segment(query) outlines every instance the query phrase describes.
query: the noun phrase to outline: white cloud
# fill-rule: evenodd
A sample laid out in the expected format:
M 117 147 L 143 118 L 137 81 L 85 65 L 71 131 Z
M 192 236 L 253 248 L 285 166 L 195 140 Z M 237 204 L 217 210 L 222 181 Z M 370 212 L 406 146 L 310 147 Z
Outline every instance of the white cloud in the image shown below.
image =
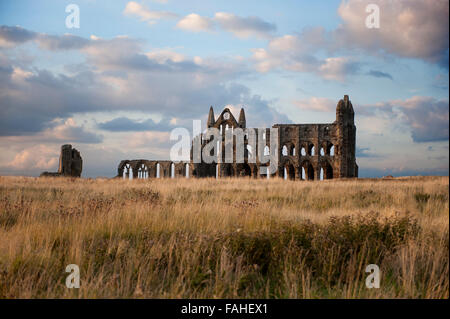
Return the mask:
M 13 160 L 6 165 L 6 166 L 15 170 L 24 170 L 41 169 L 39 170 L 57 169 L 59 158 L 58 150 L 43 144 L 39 144 L 25 149 L 16 154 Z
M 247 38 L 253 36 L 261 38 L 267 38 L 271 37 L 271 33 L 276 30 L 276 26 L 265 21 L 257 17 L 240 17 L 234 14 L 230 13 L 222 12 L 217 12 L 214 17 L 214 21 L 223 29 L 232 33 L 236 36 L 240 38 Z
M 177 14 L 171 12 L 163 11 L 153 11 L 145 7 L 145 6 L 134 1 L 129 1 L 124 10 L 124 14 L 130 16 L 137 16 L 142 21 L 144 21 L 151 25 L 156 23 L 159 19 L 170 19 L 177 18 Z
M 355 74 L 358 68 L 358 63 L 354 62 L 351 58 L 345 57 L 334 57 L 330 58 L 326 58 L 323 63 L 319 66 L 318 70 L 318 74 L 319 74 L 324 78 L 328 80 L 344 81 L 347 75 L 351 74 Z
M 406 0 L 376 0 L 372 1 L 348 0 L 342 2 L 337 12 L 344 22 L 335 31 L 333 35 L 336 41 L 334 45 L 338 47 L 362 48 L 369 52 L 378 52 L 382 51 L 402 57 L 417 58 L 448 66 L 449 26 L 449 1 L 433 0 L 412 1 Z M 374 3 L 380 7 L 380 29 L 365 28 L 365 20 L 368 14 L 365 10 L 368 3 Z
M 179 21 L 176 26 L 181 29 L 193 32 L 212 31 L 213 31 L 214 27 L 214 23 L 213 23 L 212 19 L 198 15 L 198 14 L 193 13 L 186 16 Z
M 294 105 L 299 108 L 299 109 L 308 111 L 325 112 L 335 112 L 337 102 L 328 98 L 318 97 L 312 97 L 308 99 L 298 100 L 293 101 Z
M 327 80 L 344 81 L 348 75 L 356 74 L 359 68 L 359 64 L 354 58 L 341 56 L 339 57 L 331 57 L 323 59 L 319 59 L 315 57 L 317 45 L 323 41 L 317 39 L 310 44 L 304 39 L 312 38 L 314 34 L 321 34 L 321 30 L 309 29 L 298 35 L 286 35 L 272 39 L 268 44 L 266 49 L 263 48 L 253 49 L 253 53 L 252 58 L 255 63 L 256 70 L 260 72 L 268 72 L 274 69 L 282 69 L 295 72 L 305 72 L 314 73 Z
M 165 63 L 168 61 L 177 62 L 181 62 L 185 60 L 185 56 L 182 54 L 173 51 L 168 49 L 155 49 L 155 50 L 145 53 L 145 54 L 148 58 L 156 61 L 159 63 Z
M 325 79 L 343 82 L 348 75 L 358 74 L 362 65 L 359 61 L 362 53 L 374 55 L 386 55 L 420 59 L 437 64 L 448 68 L 449 5 L 447 1 L 437 1 L 433 0 L 421 1 L 400 0 L 396 1 L 386 0 L 367 1 L 355 0 L 342 1 L 338 11 L 343 23 L 334 30 L 328 31 L 320 27 L 307 28 L 296 34 L 279 36 L 271 39 L 266 48 L 256 48 L 252 50 L 256 70 L 260 72 L 268 72 L 274 69 L 281 69 L 296 72 L 307 72 L 314 73 Z M 365 20 L 368 14 L 365 10 L 368 3 L 374 3 L 380 6 L 380 29 L 370 29 L 365 26 Z M 376 77 L 393 78 L 390 74 L 377 70 L 372 70 L 363 74 Z M 328 58 L 318 58 L 324 56 Z
M 201 16 L 195 13 L 191 13 L 180 20 L 177 24 L 178 28 L 188 31 L 196 32 L 213 31 L 219 28 L 232 33 L 237 37 L 242 38 L 247 38 L 253 36 L 261 38 L 270 38 L 276 29 L 276 26 L 265 21 L 257 17 L 240 17 L 232 13 L 220 12 L 216 12 L 213 18 Z

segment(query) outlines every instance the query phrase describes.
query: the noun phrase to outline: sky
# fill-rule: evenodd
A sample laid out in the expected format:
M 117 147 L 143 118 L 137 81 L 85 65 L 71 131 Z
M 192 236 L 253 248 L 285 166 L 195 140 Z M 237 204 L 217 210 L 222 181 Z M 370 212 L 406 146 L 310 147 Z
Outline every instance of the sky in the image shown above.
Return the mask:
M 192 120 L 199 119 L 206 125 L 209 107 L 213 106 L 216 116 L 227 106 L 237 118 L 241 107 L 246 110 L 247 127 L 269 127 L 277 123 L 332 123 L 335 119 L 336 103 L 348 94 L 355 110 L 357 160 L 360 177 L 428 175 L 449 175 L 449 2 L 444 0 L 402 0 L 284 1 L 252 0 L 242 1 L 172 0 L 116 1 L 98 0 L 1 0 L 0 5 L 0 175 L 38 176 L 43 171 L 57 171 L 60 145 L 71 144 L 80 151 L 83 158 L 83 177 L 115 177 L 119 162 L 124 159 L 169 159 L 170 149 L 176 141 L 170 141 L 170 131 L 179 126 L 192 131 Z M 74 3 L 79 9 L 79 27 L 74 29 L 72 12 L 65 7 Z M 375 12 L 367 9 L 368 4 L 375 4 L 379 10 L 379 24 L 374 26 Z

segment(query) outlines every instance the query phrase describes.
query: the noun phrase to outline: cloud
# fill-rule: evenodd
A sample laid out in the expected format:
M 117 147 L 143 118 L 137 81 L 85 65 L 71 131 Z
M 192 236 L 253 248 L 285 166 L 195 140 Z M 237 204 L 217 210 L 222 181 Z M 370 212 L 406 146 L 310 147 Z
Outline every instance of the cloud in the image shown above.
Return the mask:
M 8 48 L 22 44 L 31 41 L 36 41 L 41 48 L 48 50 L 66 50 L 79 49 L 89 44 L 89 40 L 81 37 L 69 34 L 65 34 L 60 36 L 56 36 L 30 31 L 19 26 L 4 26 L 0 26 L 0 48 L 4 47 Z
M 293 101 L 294 105 L 300 109 L 303 110 L 307 111 L 324 112 L 335 112 L 336 108 L 336 101 L 334 101 L 328 98 L 318 97 L 311 97 L 311 98 L 304 100 L 297 100 Z
M 365 9 L 369 2 L 357 0 L 342 1 L 338 9 L 338 13 L 343 22 L 333 33 L 335 40 L 334 46 L 341 48 L 361 48 L 370 53 L 386 53 L 401 57 L 422 59 L 448 68 L 449 26 L 449 2 L 431 0 L 419 1 L 399 0 L 395 1 L 387 0 L 379 0 L 372 2 L 380 7 L 380 28 L 376 29 L 365 28 L 365 20 L 368 14 Z
M 61 119 L 62 118 L 57 118 L 45 124 L 45 128 L 41 131 L 31 135 L 32 132 L 19 132 L 22 134 L 14 135 L 3 135 L 2 140 L 11 142 L 12 143 L 44 143 L 42 142 L 51 143 L 80 143 L 97 144 L 103 142 L 103 136 L 88 129 L 83 125 L 77 125 L 73 118 Z
M 145 7 L 145 6 L 134 1 L 131 1 L 126 4 L 126 6 L 124 10 L 124 14 L 128 16 L 136 16 L 142 21 L 144 21 L 151 25 L 156 23 L 159 19 L 173 19 L 178 17 L 178 15 L 174 13 L 165 11 L 153 11 Z
M 192 32 L 213 31 L 214 27 L 214 24 L 212 19 L 198 15 L 198 14 L 193 13 L 186 16 L 180 20 L 177 24 L 177 28 Z
M 148 119 L 143 121 L 133 120 L 126 117 L 120 117 L 109 121 L 98 124 L 98 127 L 103 130 L 114 132 L 139 131 L 169 131 L 176 127 L 171 121 L 170 119 L 164 119 L 156 123 L 152 119 Z
M 237 78 L 250 72 L 244 61 L 224 57 L 220 59 L 186 57 L 170 49 L 156 49 L 144 52 L 141 41 L 122 36 L 109 39 L 101 39 L 97 37 L 77 39 L 79 45 L 70 47 L 84 56 L 86 60 L 81 68 L 71 68 L 71 72 L 56 74 L 45 69 L 40 69 L 29 63 L 17 67 L 16 62 L 0 52 L 0 83 L 2 90 L 0 97 L 0 136 L 24 136 L 44 131 L 55 126 L 53 120 L 73 118 L 77 114 L 86 114 L 94 112 L 142 111 L 158 117 L 189 120 L 205 116 L 210 105 L 221 107 L 227 104 L 244 105 L 250 109 L 254 109 L 258 122 L 273 123 L 276 118 L 282 118 L 281 114 L 271 107 L 272 101 L 267 101 L 258 96 L 254 96 L 246 86 L 233 83 Z M 42 49 L 53 51 L 63 51 L 68 49 L 66 45 L 61 45 L 65 40 L 65 36 L 46 36 L 51 37 L 53 45 L 42 45 Z M 103 123 L 105 129 L 114 130 L 113 124 L 131 125 L 121 118 L 121 122 Z M 43 35 L 36 32 L 32 41 L 39 43 Z M 91 136 L 86 141 L 96 142 L 96 138 Z
M 370 147 L 365 147 L 367 148 L 361 147 L 356 147 L 356 158 L 376 158 L 381 157 L 381 155 L 370 152 Z
M 166 132 L 150 131 L 146 131 L 144 132 L 138 132 L 133 134 L 129 139 L 129 146 L 134 148 L 145 147 L 161 147 L 165 148 L 169 145 L 173 145 L 170 142 L 170 133 Z
M 393 100 L 370 105 L 363 105 L 359 106 L 354 104 L 355 112 L 358 116 L 366 117 L 372 121 L 378 120 L 382 118 L 389 119 L 391 127 L 398 127 L 405 126 L 410 131 L 413 142 L 418 143 L 431 142 L 448 141 L 449 137 L 449 101 L 444 99 L 437 99 L 432 97 L 422 96 L 415 96 L 404 100 Z
M 201 16 L 195 13 L 191 13 L 183 18 L 177 23 L 177 27 L 184 30 L 194 32 L 210 32 L 216 29 L 221 29 L 231 33 L 237 37 L 242 38 L 248 38 L 254 36 L 260 38 L 270 38 L 276 29 L 275 25 L 267 22 L 258 17 L 253 16 L 247 17 L 241 17 L 231 13 L 223 12 L 216 12 L 213 18 Z
M 58 150 L 50 147 L 43 144 L 39 144 L 22 150 L 15 156 L 13 160 L 9 162 L 6 166 L 12 169 L 17 170 L 28 170 L 37 169 L 42 170 L 57 169 L 58 165 L 59 157 Z
M 2 25 L 0 28 L 0 47 L 11 47 L 21 43 L 27 42 L 35 37 L 35 33 L 31 31 L 25 29 L 19 26 L 8 26 Z
M 352 59 L 347 57 L 332 57 L 330 58 L 326 58 L 323 63 L 319 67 L 317 73 L 325 79 L 329 80 L 344 81 L 347 76 L 352 74 L 356 74 L 359 69 L 359 64 Z
M 271 37 L 272 33 L 276 31 L 276 26 L 263 20 L 258 17 L 253 16 L 249 17 L 240 17 L 235 15 L 235 14 L 223 12 L 217 12 L 214 17 L 214 21 L 223 29 L 234 34 L 236 36 L 240 38 L 247 38 L 253 36 L 261 38 L 266 38 Z
M 294 72 L 304 72 L 313 73 L 325 79 L 342 82 L 350 75 L 358 73 L 361 65 L 353 57 L 342 56 L 323 58 L 317 58 L 316 54 L 325 42 L 324 37 L 325 37 L 323 28 L 312 28 L 306 29 L 299 35 L 286 35 L 274 38 L 270 40 L 266 48 L 261 48 L 253 49 L 253 54 L 252 58 L 255 63 L 256 70 L 260 72 L 268 72 L 274 69 L 281 69 Z
M 44 140 L 59 141 L 69 143 L 88 143 L 92 144 L 101 143 L 103 139 L 103 136 L 91 131 L 87 130 L 83 125 L 78 126 L 73 118 L 64 119 L 55 119 L 50 123 L 50 127 L 43 131 L 40 137 L 40 140 Z
M 388 73 L 383 72 L 375 70 L 371 70 L 365 74 L 367 74 L 367 75 L 379 78 L 387 78 L 391 80 L 393 80 L 393 77 Z
M 409 99 L 392 101 L 392 103 L 401 109 L 403 121 L 411 128 L 412 138 L 414 142 L 420 143 L 425 142 L 448 141 L 449 137 L 449 100 L 440 100 L 430 97 L 415 96 Z
M 328 80 L 343 82 L 349 75 L 362 74 L 362 68 L 364 64 L 359 61 L 361 53 L 381 57 L 413 58 L 437 64 L 448 69 L 449 44 L 448 40 L 449 34 L 448 1 L 436 1 L 432 0 L 415 2 L 406 0 L 393 1 L 389 0 L 378 0 L 373 3 L 380 6 L 380 14 L 381 20 L 379 29 L 370 29 L 365 26 L 365 20 L 368 15 L 365 10 L 366 6 L 370 2 L 358 0 L 348 0 L 341 3 L 337 12 L 343 21 L 336 29 L 328 31 L 321 27 L 308 27 L 297 33 L 284 35 L 271 38 L 266 48 L 252 48 L 254 65 L 258 72 L 267 72 L 276 69 L 298 72 L 312 73 Z M 393 79 L 391 74 L 375 70 L 368 70 L 365 74 L 373 77 Z

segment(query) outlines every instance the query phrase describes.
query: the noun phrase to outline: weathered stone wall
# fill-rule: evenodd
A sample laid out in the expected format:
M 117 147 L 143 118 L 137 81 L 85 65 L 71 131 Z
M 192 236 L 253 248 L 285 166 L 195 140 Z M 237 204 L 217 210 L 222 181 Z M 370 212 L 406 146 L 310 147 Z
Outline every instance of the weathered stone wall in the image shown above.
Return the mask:
M 155 178 L 159 176 L 160 178 L 181 177 L 185 177 L 187 173 L 189 177 L 192 176 L 193 166 L 190 162 L 175 162 L 164 160 L 146 160 L 142 159 L 140 160 L 125 160 L 121 161 L 118 167 L 118 173 L 117 177 L 121 177 L 130 179 L 143 178 Z

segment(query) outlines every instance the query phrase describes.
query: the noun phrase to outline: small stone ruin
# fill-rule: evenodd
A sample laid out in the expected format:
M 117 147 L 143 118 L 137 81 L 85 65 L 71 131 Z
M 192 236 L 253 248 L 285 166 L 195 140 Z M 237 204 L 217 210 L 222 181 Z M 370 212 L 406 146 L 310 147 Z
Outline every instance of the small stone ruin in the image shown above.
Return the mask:
M 79 151 L 74 148 L 70 144 L 66 144 L 61 146 L 61 151 L 59 161 L 59 167 L 58 172 L 45 172 L 41 173 L 40 177 L 55 177 L 59 176 L 74 177 L 81 177 L 82 167 L 82 159 Z

